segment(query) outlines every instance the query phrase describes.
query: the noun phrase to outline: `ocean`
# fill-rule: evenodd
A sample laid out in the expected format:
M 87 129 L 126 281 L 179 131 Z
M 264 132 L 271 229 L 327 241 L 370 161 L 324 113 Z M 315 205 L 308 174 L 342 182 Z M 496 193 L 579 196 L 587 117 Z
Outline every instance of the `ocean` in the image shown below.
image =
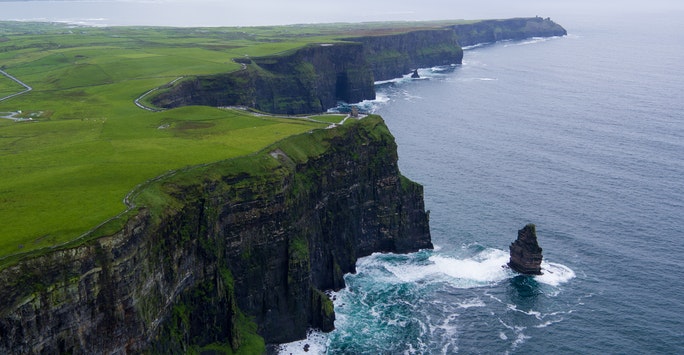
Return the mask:
M 347 288 L 333 294 L 337 316 L 336 330 L 328 334 L 312 332 L 307 340 L 284 345 L 280 354 L 301 353 L 308 343 L 309 354 L 684 354 L 684 92 L 684 13 L 672 13 L 654 17 L 582 17 L 563 24 L 569 32 L 567 37 L 495 43 L 466 49 L 463 65 L 420 69 L 421 79 L 403 78 L 377 84 L 378 99 L 360 106 L 382 115 L 398 141 L 401 173 L 423 184 L 435 249 L 407 255 L 377 254 L 360 260 L 356 274 L 346 276 Z M 508 261 L 508 247 L 526 223 L 535 223 L 544 258 L 542 277 L 521 276 L 503 267 Z
M 352 2 L 355 16 L 334 7 L 323 20 L 398 20 L 425 13 L 442 18 L 482 18 L 547 15 L 568 29 L 567 37 L 495 43 L 466 49 L 463 65 L 420 69 L 421 79 L 401 78 L 377 85 L 378 100 L 359 104 L 365 109 L 382 115 L 397 140 L 402 174 L 424 185 L 435 249 L 406 255 L 377 254 L 359 260 L 356 274 L 346 275 L 347 288 L 335 293 L 336 330 L 327 334 L 312 331 L 307 340 L 282 345 L 281 354 L 684 354 L 684 342 L 684 48 L 684 14 L 681 3 L 669 2 L 678 11 L 622 11 L 630 2 L 568 1 L 564 2 L 519 1 L 515 6 L 501 0 L 500 7 L 478 4 L 480 12 L 468 12 L 471 6 L 440 7 L 430 0 L 404 7 L 387 2 L 370 3 Z M 203 26 L 263 24 L 274 17 L 250 17 L 254 10 L 240 8 L 248 3 L 211 2 L 224 7 L 196 7 L 194 2 L 152 0 L 128 1 L 1 1 L 0 19 L 48 20 L 94 25 L 146 25 Z M 535 223 L 544 258 L 542 277 L 520 276 L 503 267 L 508 262 L 508 247 L 526 223 Z M 321 15 L 287 5 L 288 9 L 260 9 L 259 14 L 277 13 L 277 18 L 307 22 Z M 668 1 L 655 0 L 640 6 Z

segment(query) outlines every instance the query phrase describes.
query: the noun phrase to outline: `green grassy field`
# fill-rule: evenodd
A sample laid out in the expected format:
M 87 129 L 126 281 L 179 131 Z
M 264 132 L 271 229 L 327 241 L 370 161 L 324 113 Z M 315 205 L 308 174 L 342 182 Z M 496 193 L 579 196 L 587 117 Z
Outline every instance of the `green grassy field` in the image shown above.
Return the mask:
M 30 92 L 0 102 L 0 117 L 11 115 L 31 120 L 18 121 L 0 118 L 0 268 L 4 258 L 72 241 L 112 217 L 126 210 L 123 198 L 138 185 L 171 170 L 222 160 L 255 152 L 287 136 L 327 126 L 327 122 L 339 122 L 343 116 L 315 117 L 319 121 L 253 115 L 247 112 L 206 107 L 187 107 L 159 112 L 146 111 L 136 106 L 133 101 L 147 91 L 184 76 L 222 73 L 239 70 L 241 66 L 231 60 L 235 57 L 272 55 L 297 48 L 311 42 L 334 41 L 334 37 L 359 29 L 359 25 L 339 24 L 328 25 L 240 28 L 135 28 L 123 27 L 101 28 L 48 24 L 0 22 L 0 68 L 33 88 Z M 0 76 L 0 98 L 22 91 L 24 87 L 4 76 Z M 409 26 L 367 24 L 368 31 L 384 31 L 392 26 L 404 31 Z M 412 27 L 429 25 L 412 23 Z

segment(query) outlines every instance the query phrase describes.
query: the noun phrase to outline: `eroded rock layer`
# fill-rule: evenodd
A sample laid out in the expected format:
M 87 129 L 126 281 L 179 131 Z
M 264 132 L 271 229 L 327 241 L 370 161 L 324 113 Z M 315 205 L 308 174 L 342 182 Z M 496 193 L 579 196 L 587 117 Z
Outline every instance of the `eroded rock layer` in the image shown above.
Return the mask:
M 518 231 L 518 237 L 510 246 L 510 256 L 509 267 L 517 272 L 530 275 L 541 275 L 542 249 L 538 244 L 536 233 L 536 229 L 534 224 L 529 224 Z
M 73 248 L 51 252 L 0 271 L 0 353 L 126 353 L 148 351 L 159 353 L 187 353 L 220 344 L 236 349 L 249 345 L 256 333 L 270 344 L 303 338 L 308 327 L 333 330 L 334 310 L 331 302 L 321 290 L 344 287 L 343 274 L 354 271 L 357 258 L 376 252 L 408 252 L 432 247 L 421 187 L 399 174 L 395 142 L 381 118 L 372 115 L 359 121 L 350 119 L 345 125 L 289 138 L 259 154 L 185 171 L 153 184 L 163 203 L 139 209 L 122 231 Z
M 401 33 L 379 34 L 344 38 L 344 42 L 312 44 L 299 49 L 276 55 L 256 58 L 239 58 L 235 60 L 243 64 L 243 69 L 229 73 L 188 78 L 171 87 L 160 91 L 152 101 L 157 106 L 167 108 L 189 105 L 229 106 L 245 106 L 272 113 L 298 114 L 324 111 L 337 105 L 339 101 L 351 103 L 375 99 L 374 82 L 400 77 L 418 68 L 457 64 L 461 64 L 463 56 L 462 47 L 505 40 L 518 40 L 533 37 L 563 36 L 567 33 L 564 28 L 549 19 L 535 17 L 498 20 L 488 20 L 442 27 L 409 31 Z

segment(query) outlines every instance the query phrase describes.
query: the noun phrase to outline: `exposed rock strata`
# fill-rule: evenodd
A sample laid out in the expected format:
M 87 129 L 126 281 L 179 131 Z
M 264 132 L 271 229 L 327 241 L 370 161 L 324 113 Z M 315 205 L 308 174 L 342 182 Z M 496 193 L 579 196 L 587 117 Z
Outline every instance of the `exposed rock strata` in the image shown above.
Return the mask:
M 427 213 L 423 207 L 422 187 L 402 177 L 398 170 L 395 142 L 380 117 L 370 116 L 360 121 L 350 120 L 343 126 L 292 137 L 255 156 L 235 159 L 180 173 L 151 186 L 163 192 L 164 204 L 140 209 L 119 232 L 75 248 L 53 252 L 0 271 L 0 353 L 125 353 L 151 351 L 158 353 L 184 353 L 218 343 L 236 349 L 250 344 L 250 324 L 256 324 L 258 334 L 271 344 L 303 338 L 308 327 L 332 330 L 334 313 L 331 301 L 320 290 L 344 287 L 343 274 L 354 271 L 357 258 L 376 252 L 408 252 L 431 247 Z
M 501 20 L 489 20 L 425 30 L 418 30 L 395 34 L 344 38 L 346 43 L 341 42 L 317 44 L 277 55 L 257 58 L 240 58 L 235 60 L 243 64 L 243 69 L 230 73 L 190 78 L 160 92 L 152 99 L 155 105 L 168 108 L 189 105 L 232 106 L 245 106 L 272 113 L 298 114 L 324 111 L 337 105 L 338 101 L 352 103 L 375 98 L 374 82 L 400 77 L 417 68 L 456 64 L 461 64 L 463 55 L 461 47 L 504 40 L 518 40 L 533 37 L 561 36 L 567 34 L 563 28 L 549 19 L 536 17 Z
M 451 27 L 457 35 L 459 44 L 464 47 L 473 45 L 491 43 L 504 40 L 521 40 L 533 37 L 548 37 L 563 36 L 567 35 L 567 31 L 561 26 L 548 18 L 534 17 L 532 18 L 518 18 L 498 20 L 485 20 L 467 24 L 459 24 Z
M 414 31 L 400 34 L 349 38 L 345 40 L 362 43 L 366 58 L 371 66 L 375 81 L 381 81 L 396 78 L 408 73 L 417 68 L 422 68 L 455 64 L 461 64 L 463 56 L 463 52 L 457 41 L 457 34 L 452 28 Z
M 324 111 L 336 105 L 339 101 L 354 102 L 375 98 L 373 74 L 364 55 L 362 45 L 355 43 L 335 43 L 310 45 L 289 53 L 272 56 L 248 59 L 242 58 L 238 60 L 245 65 L 244 69 L 231 73 L 197 77 L 182 81 L 173 87 L 163 91 L 153 99 L 155 105 L 168 108 L 190 105 L 229 106 L 245 106 L 272 113 L 298 114 Z
M 518 231 L 518 237 L 510 246 L 510 256 L 509 267 L 519 273 L 531 275 L 541 275 L 542 249 L 538 244 L 536 233 L 536 229 L 534 224 L 528 224 L 522 229 Z

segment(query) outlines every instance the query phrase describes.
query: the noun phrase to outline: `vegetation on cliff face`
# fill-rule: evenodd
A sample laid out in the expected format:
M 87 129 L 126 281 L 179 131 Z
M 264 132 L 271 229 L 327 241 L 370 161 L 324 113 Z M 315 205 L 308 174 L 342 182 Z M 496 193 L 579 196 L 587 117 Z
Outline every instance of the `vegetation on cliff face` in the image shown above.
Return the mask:
M 15 353 L 47 352 L 61 353 L 93 351 L 166 353 L 215 351 L 243 353 L 262 352 L 265 342 L 283 342 L 303 337 L 308 327 L 332 330 L 335 310 L 323 290 L 344 287 L 343 273 L 354 271 L 356 260 L 375 251 L 404 252 L 431 247 L 427 217 L 422 200 L 422 188 L 399 174 L 394 140 L 379 116 L 323 130 L 333 118 L 300 120 L 252 115 L 238 110 L 206 107 L 240 104 L 272 112 L 318 112 L 341 100 L 355 101 L 372 97 L 374 74 L 460 61 L 461 50 L 453 41 L 464 39 L 447 28 L 455 23 L 443 22 L 381 27 L 371 24 L 344 31 L 347 40 L 338 40 L 343 25 L 306 27 L 213 29 L 72 28 L 50 24 L 31 25 L 13 24 L 0 28 L 0 66 L 6 75 L 0 76 L 0 95 L 30 86 L 33 90 L 0 101 L 0 125 L 0 203 L 0 237 L 0 352 Z M 417 51 L 408 50 L 406 43 L 422 44 Z M 172 109 L 159 111 L 152 103 Z
M 452 25 L 451 28 L 457 33 L 458 41 L 461 46 L 469 46 L 479 44 L 491 43 L 502 40 L 520 40 L 532 37 L 545 37 L 562 36 L 567 35 L 567 31 L 563 27 L 552 21 L 548 18 L 535 17 L 533 18 L 519 18 L 499 20 L 486 20 L 469 23 Z
M 537 17 L 455 23 L 439 22 L 429 23 L 416 23 L 413 28 L 400 27 L 393 30 L 356 30 L 351 37 L 337 38 L 270 56 L 238 59 L 244 66 L 243 71 L 229 75 L 196 77 L 190 81 L 159 93 L 151 102 L 160 107 L 175 107 L 188 104 L 241 105 L 269 112 L 294 114 L 323 111 L 336 105 L 337 101 L 354 102 L 375 98 L 373 82 L 399 77 L 417 68 L 461 63 L 463 56 L 462 46 L 506 40 L 517 40 L 532 37 L 561 36 L 567 34 L 563 28 L 549 19 Z
M 0 102 L 0 197 L 0 268 L 10 262 L 6 257 L 70 242 L 126 209 L 122 201 L 137 185 L 172 170 L 252 153 L 287 136 L 326 126 L 320 123 L 256 116 L 239 111 L 193 106 L 159 112 L 143 110 L 134 104 L 135 99 L 147 91 L 183 76 L 217 74 L 238 70 L 242 67 L 229 59 L 245 55 L 261 56 L 303 46 L 297 38 L 286 41 L 272 30 L 249 29 L 95 28 L 48 24 L 3 23 L 0 30 L 7 40 L 0 42 L 0 68 L 34 88 L 29 92 Z M 0 74 L 1 87 L 22 89 L 19 84 Z M 4 117 L 22 118 L 18 122 Z
M 363 46 L 365 54 L 373 70 L 374 80 L 379 81 L 399 77 L 418 68 L 456 64 L 460 64 L 463 57 L 463 51 L 459 45 L 455 31 L 448 29 L 421 30 L 398 34 L 378 36 L 368 36 L 356 38 L 351 38 L 347 40 L 360 42 Z
M 33 88 L 30 92 L 0 101 L 0 116 L 24 121 L 0 119 L 0 166 L 0 220 L 9 222 L 0 224 L 0 269 L 27 253 L 38 254 L 47 247 L 69 243 L 82 236 L 97 236 L 113 232 L 96 228 L 102 222 L 126 210 L 122 201 L 135 186 L 172 170 L 254 152 L 283 137 L 322 126 L 317 123 L 257 117 L 234 111 L 203 107 L 238 104 L 281 113 L 318 112 L 334 105 L 338 100 L 355 101 L 374 98 L 373 81 L 399 75 L 414 67 L 458 63 L 462 54 L 458 44 L 526 36 L 560 35 L 561 27 L 541 18 L 473 22 L 455 21 L 396 23 L 344 24 L 250 28 L 179 29 L 171 28 L 95 28 L 45 24 L 4 23 L 0 30 L 0 68 Z M 0 92 L 20 92 L 25 88 L 10 78 L 0 74 Z M 137 104 L 182 107 L 156 112 L 141 109 Z M 119 228 L 130 215 L 121 215 Z
M 69 249 L 30 259 L 0 271 L 0 282 L 5 284 L 30 274 L 31 281 L 0 289 L 0 299 L 5 300 L 0 308 L 0 352 L 79 352 L 87 350 L 171 353 L 221 349 L 239 352 L 263 348 L 263 342 L 276 343 L 302 338 L 309 327 L 333 330 L 334 312 L 331 301 L 319 290 L 344 287 L 343 273 L 354 271 L 356 259 L 375 251 L 403 252 L 432 247 L 421 187 L 401 177 L 398 170 L 395 142 L 380 117 L 371 116 L 361 120 L 350 120 L 340 127 L 292 136 L 255 154 L 189 169 L 154 182 L 137 197 L 138 212 L 120 232 Z

